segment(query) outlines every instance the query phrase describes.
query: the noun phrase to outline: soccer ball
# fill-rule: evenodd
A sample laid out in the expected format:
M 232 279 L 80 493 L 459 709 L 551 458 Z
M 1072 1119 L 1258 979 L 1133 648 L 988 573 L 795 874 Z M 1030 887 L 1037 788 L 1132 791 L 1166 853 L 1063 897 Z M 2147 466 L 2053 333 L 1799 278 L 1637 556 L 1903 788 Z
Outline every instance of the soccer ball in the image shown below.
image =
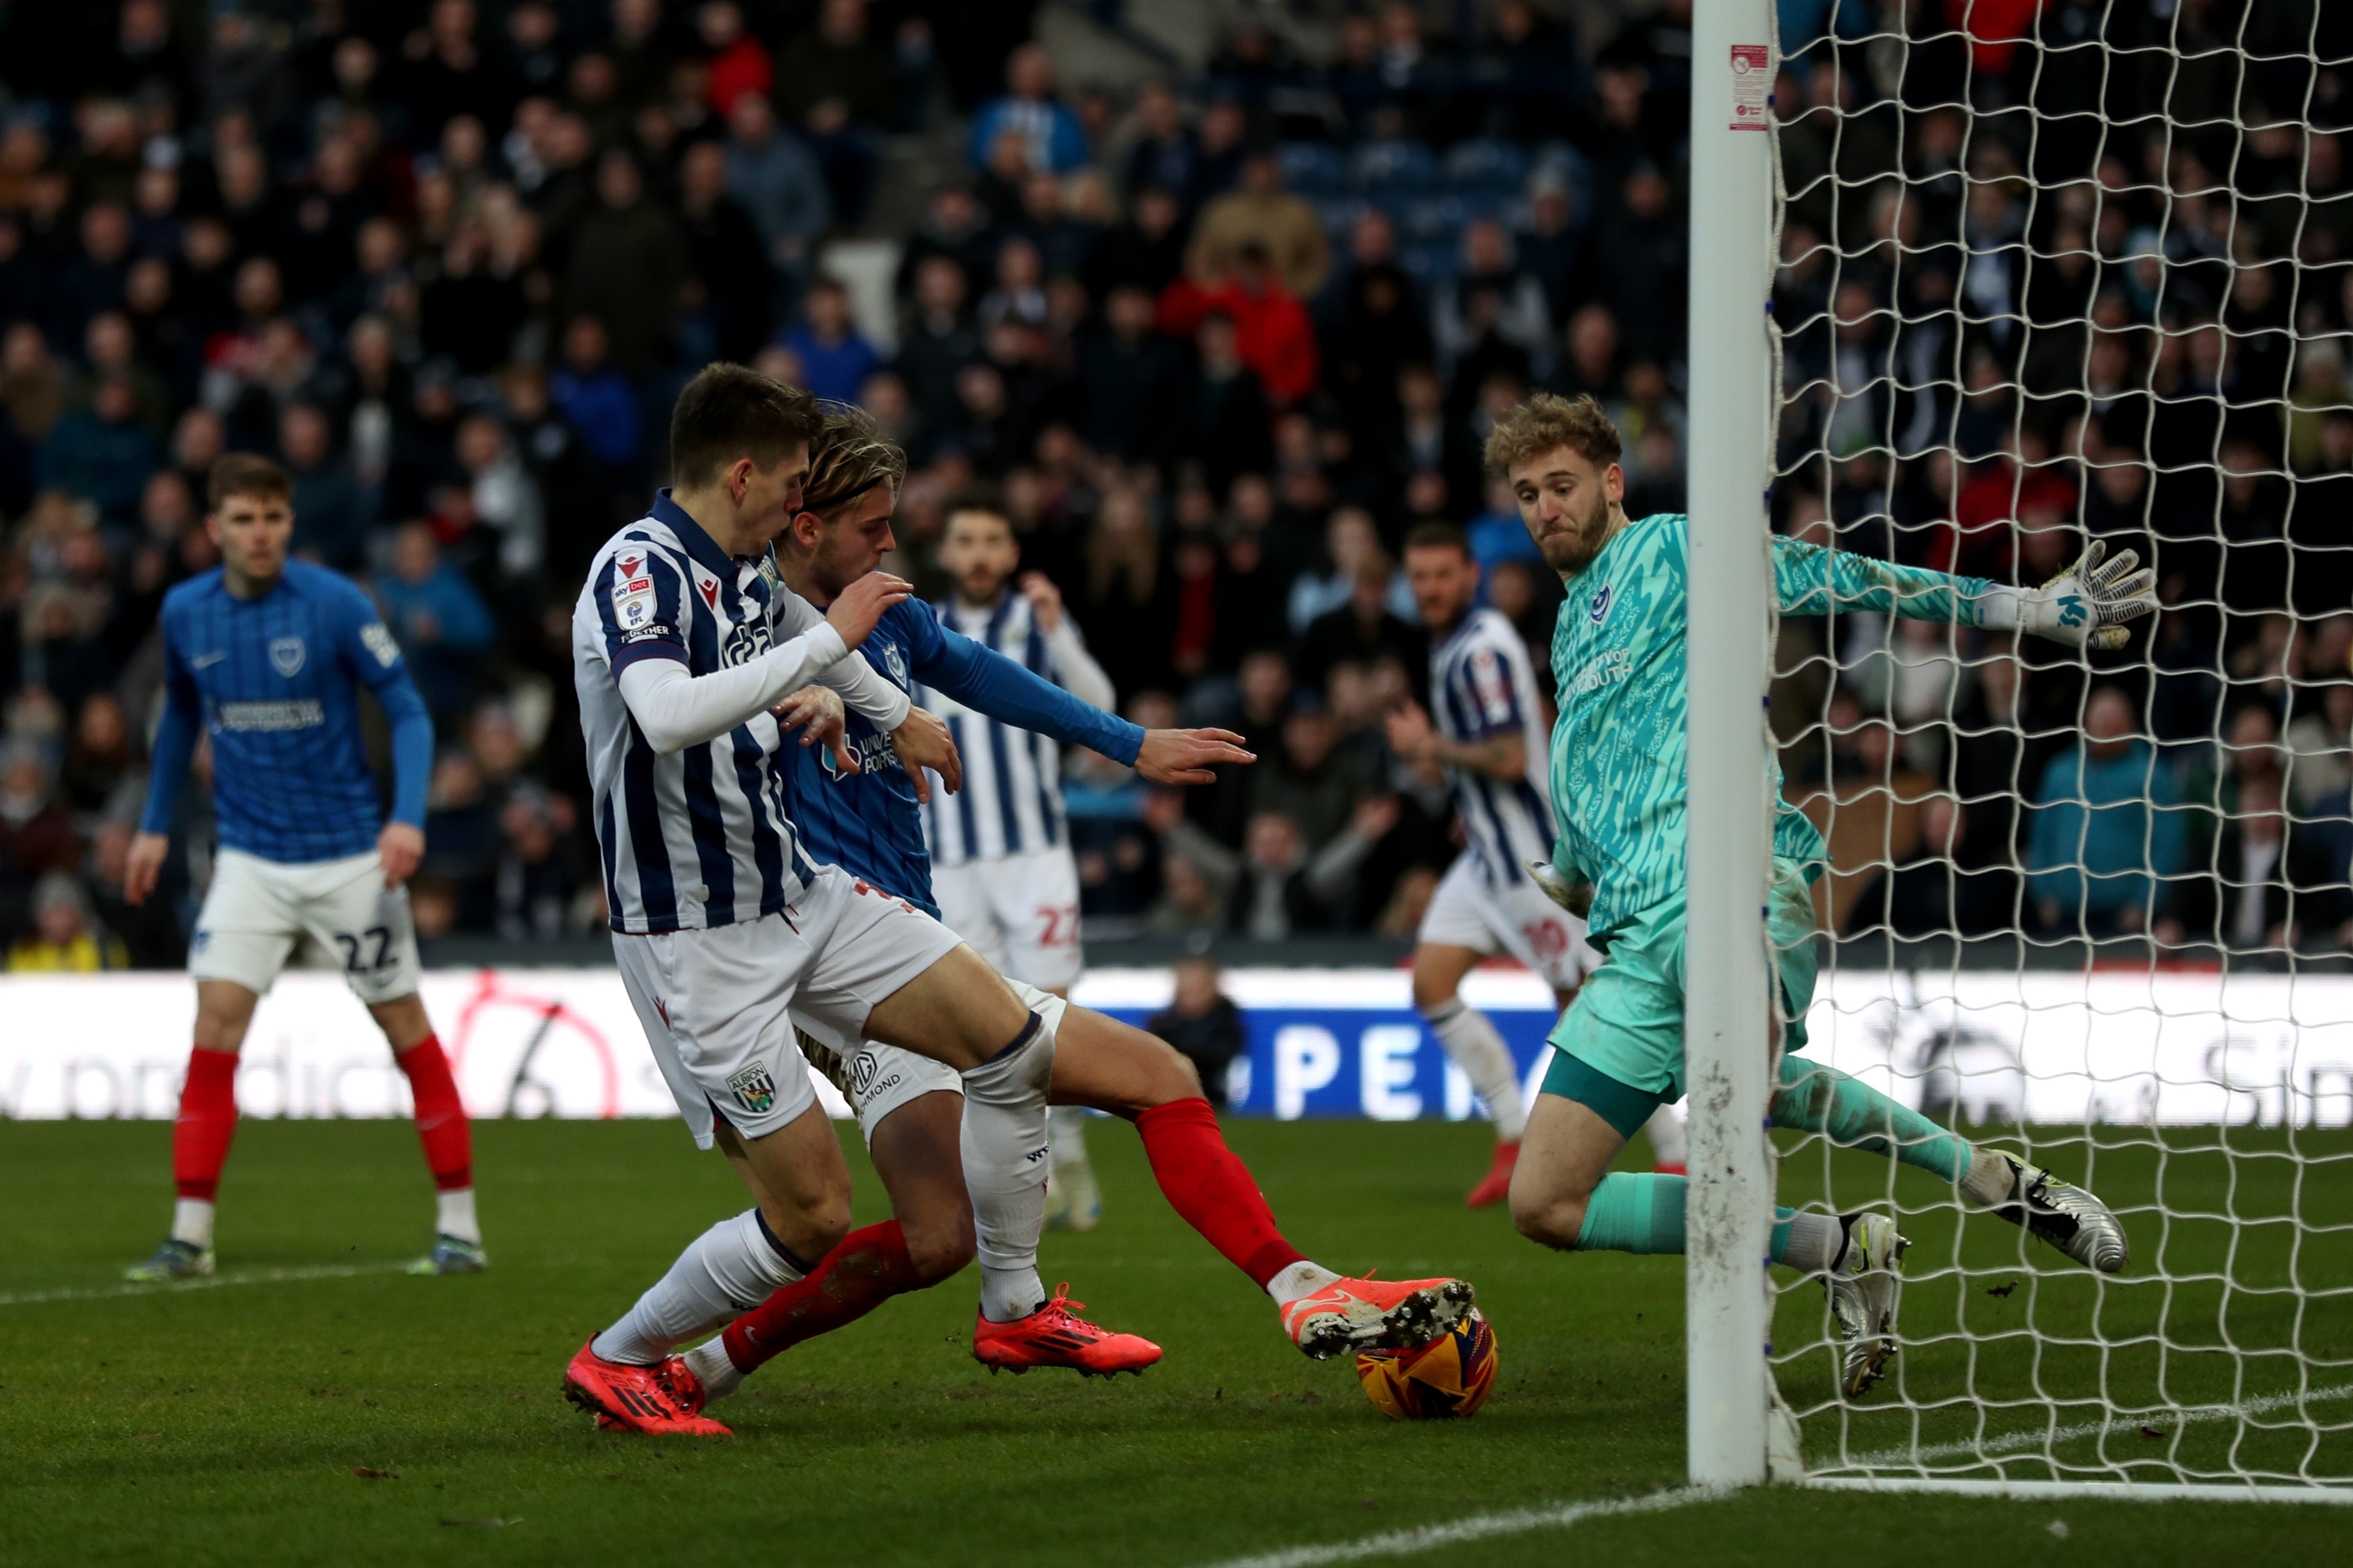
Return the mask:
M 1360 1383 L 1375 1406 L 1394 1419 L 1419 1420 L 1469 1416 L 1482 1405 L 1492 1390 L 1498 1369 L 1496 1335 L 1485 1318 L 1474 1308 L 1452 1331 L 1421 1347 L 1409 1351 L 1360 1354 L 1356 1362 Z

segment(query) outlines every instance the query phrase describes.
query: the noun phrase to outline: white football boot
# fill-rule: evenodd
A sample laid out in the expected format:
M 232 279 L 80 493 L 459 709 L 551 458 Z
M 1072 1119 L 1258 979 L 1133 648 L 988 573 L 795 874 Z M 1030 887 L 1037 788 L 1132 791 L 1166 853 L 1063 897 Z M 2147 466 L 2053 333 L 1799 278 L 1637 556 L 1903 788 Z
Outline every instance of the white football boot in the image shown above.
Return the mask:
M 1851 1399 L 1866 1392 L 1883 1376 L 1887 1362 L 1896 1353 L 1895 1320 L 1900 1292 L 1901 1258 L 1908 1245 L 1891 1216 L 1872 1213 L 1841 1215 L 1847 1244 L 1838 1263 L 1824 1279 L 1831 1312 L 1842 1342 L 1840 1388 Z
M 1978 1163 L 1959 1187 L 1966 1198 L 2011 1224 L 2018 1225 L 2076 1261 L 2103 1273 L 2120 1273 L 2128 1262 L 2129 1249 L 2126 1234 L 2116 1214 L 2091 1192 L 2006 1152 L 1978 1149 Z

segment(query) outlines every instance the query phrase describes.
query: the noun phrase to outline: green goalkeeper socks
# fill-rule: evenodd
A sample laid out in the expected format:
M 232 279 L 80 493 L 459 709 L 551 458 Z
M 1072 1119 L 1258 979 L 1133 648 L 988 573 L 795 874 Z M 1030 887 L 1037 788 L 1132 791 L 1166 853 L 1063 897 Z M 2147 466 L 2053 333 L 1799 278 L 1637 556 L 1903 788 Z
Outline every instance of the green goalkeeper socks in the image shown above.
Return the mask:
M 1616 1173 L 1606 1175 L 1589 1197 L 1577 1246 L 1578 1251 L 1609 1250 L 1641 1255 L 1683 1254 L 1685 1250 L 1686 1178 L 1681 1175 Z M 1772 1260 L 1811 1271 L 1829 1268 L 1842 1237 L 1838 1219 L 1777 1207 L 1768 1244 Z
M 1685 1249 L 1685 1177 L 1678 1175 L 1613 1173 L 1605 1175 L 1588 1198 L 1576 1249 L 1618 1251 L 1641 1255 L 1682 1254 Z
M 1770 1121 L 1775 1127 L 1825 1134 L 1840 1145 L 1867 1150 L 1933 1173 L 1956 1184 L 1969 1169 L 1973 1152 L 1968 1142 L 1842 1072 L 1794 1055 L 1785 1055 L 1780 1063 L 1780 1087 L 1770 1101 Z

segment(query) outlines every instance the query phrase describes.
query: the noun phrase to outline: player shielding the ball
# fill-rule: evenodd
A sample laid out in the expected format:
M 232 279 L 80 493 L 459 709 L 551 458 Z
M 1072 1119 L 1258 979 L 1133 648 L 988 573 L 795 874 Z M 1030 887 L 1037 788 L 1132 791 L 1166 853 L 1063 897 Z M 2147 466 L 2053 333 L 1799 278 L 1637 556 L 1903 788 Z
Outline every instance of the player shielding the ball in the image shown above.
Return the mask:
M 908 772 L 935 764 L 953 786 L 957 758 L 923 739 L 900 690 L 847 655 L 908 592 L 904 582 L 876 571 L 850 582 L 822 616 L 776 580 L 768 547 L 797 513 L 821 416 L 814 398 L 738 366 L 711 365 L 681 392 L 671 427 L 672 490 L 599 551 L 575 612 L 573 650 L 619 968 L 655 1057 L 697 1142 L 723 1147 L 756 1204 L 712 1228 L 619 1321 L 585 1343 L 565 1373 L 567 1394 L 618 1424 L 645 1431 L 723 1433 L 701 1412 L 701 1380 L 671 1350 L 807 1276 L 848 1233 L 849 1172 L 798 1053 L 796 1016 L 839 1040 L 867 1040 L 934 1058 L 959 1073 L 966 1103 L 1042 1127 L 1049 1088 L 1132 1109 L 1164 1191 L 1187 1219 L 1277 1300 L 1289 1335 L 1311 1355 L 1422 1343 L 1452 1327 L 1473 1303 L 1463 1280 L 1355 1280 L 1318 1268 L 1287 1244 L 1248 1173 L 1226 1149 L 1188 1063 L 1161 1042 L 1090 1010 L 1018 994 L 950 931 L 906 900 L 808 857 L 785 808 L 775 707 L 814 674 L 884 727 L 916 727 L 918 743 L 894 745 Z
M 745 1374 L 791 1346 L 854 1321 L 895 1293 L 927 1287 L 980 1258 L 980 1297 L 973 1353 L 991 1368 L 1067 1367 L 1087 1374 L 1140 1371 L 1160 1359 L 1159 1346 L 1086 1321 L 1065 1293 L 1048 1299 L 1036 1266 L 1043 1205 L 1035 1111 L 1017 1118 L 965 1103 L 957 1074 L 938 1062 L 895 1047 L 829 1037 L 815 1020 L 796 1017 L 805 1050 L 851 1102 L 895 1217 L 851 1233 L 808 1278 L 782 1290 L 686 1358 L 714 1399 L 732 1392 Z M 933 811 L 989 817 L 1010 805 L 975 800 L 1009 756 L 1029 764 L 1029 831 L 1042 835 L 1035 777 L 1054 768 L 1060 744 L 1086 745 L 1167 785 L 1210 782 L 1209 764 L 1252 761 L 1224 731 L 1142 731 L 1052 682 L 1045 647 L 1004 635 L 1001 616 L 986 641 L 944 626 L 934 607 L 911 598 L 885 611 L 855 656 L 942 717 L 967 763 L 960 793 L 934 792 Z M 815 687 L 788 700 L 790 723 L 816 704 L 828 709 L 780 759 L 795 822 L 810 854 L 934 914 L 937 889 L 923 807 L 913 781 L 869 720 L 843 714 L 836 695 Z M 898 546 L 892 525 L 908 460 L 863 410 L 828 405 L 800 508 L 776 542 L 774 558 L 784 585 L 820 608 L 831 605 Z M 1011 973 L 1017 990 L 1033 1009 L 1059 1005 L 1046 974 Z M 1006 526 L 994 515 L 960 506 L 951 513 L 950 537 Z M 976 739 L 983 726 L 1005 726 L 1006 736 Z
M 485 1267 L 472 1184 L 470 1126 L 448 1063 L 417 994 L 419 967 L 406 883 L 420 861 L 433 726 L 396 644 L 362 590 L 332 571 L 287 558 L 294 519 L 290 476 L 261 458 L 230 454 L 213 466 L 206 529 L 223 556 L 220 567 L 173 588 L 163 605 L 166 706 L 156 740 L 148 799 L 125 870 L 125 899 L 138 905 L 153 893 L 168 852 L 176 796 L 200 734 L 210 741 L 219 846 L 212 882 L 192 936 L 188 970 L 198 989 L 194 1042 L 173 1140 L 177 1200 L 171 1233 L 150 1259 L 127 1272 L 132 1281 L 159 1281 L 212 1273 L 215 1197 L 237 1120 L 234 1087 L 238 1053 L 259 1000 L 305 937 L 340 963 L 347 984 L 377 1021 L 412 1089 L 420 1139 L 439 1194 L 434 1246 L 414 1272 L 469 1273 Z M 362 742 L 357 689 L 372 689 L 391 722 L 395 797 L 387 820 Z
M 1550 797 L 1560 832 L 1551 858 L 1568 905 L 1586 905 L 1591 942 L 1606 955 L 1549 1037 L 1556 1051 L 1533 1110 L 1509 1198 L 1522 1233 L 1556 1248 L 1678 1254 L 1684 1250 L 1684 1177 L 1609 1173 L 1615 1154 L 1656 1108 L 1683 1095 L 1687 688 L 1686 518 L 1669 513 L 1631 521 L 1624 510 L 1620 435 L 1592 399 L 1544 395 L 1511 410 L 1489 435 L 1486 462 L 1512 483 L 1525 526 L 1566 589 L 1550 651 L 1561 705 L 1551 747 Z M 1773 877 L 1765 925 L 1778 974 L 1779 1063 L 1770 1120 L 1935 1173 L 1961 1194 L 2104 1273 L 2125 1267 L 2127 1238 L 2114 1214 L 2092 1194 L 2006 1152 L 1978 1147 L 1843 1073 L 1800 1058 L 1815 978 L 1815 913 L 1809 889 L 1828 860 L 1820 833 L 1782 798 L 1774 767 Z M 1772 540 L 1773 588 L 1784 615 L 1853 608 L 1968 626 L 2028 631 L 2077 647 L 2121 647 L 2131 621 L 2155 608 L 2153 578 L 2128 552 L 2104 565 L 2099 544 L 2049 585 L 2029 590 L 1897 565 L 1778 537 Z M 1893 1351 L 1898 1269 L 1905 1243 L 1891 1215 L 1863 1212 L 1834 1216 L 1778 1209 L 1769 1244 L 1772 1260 L 1823 1277 L 1841 1342 L 1841 1390 L 1857 1395 L 1879 1379 Z

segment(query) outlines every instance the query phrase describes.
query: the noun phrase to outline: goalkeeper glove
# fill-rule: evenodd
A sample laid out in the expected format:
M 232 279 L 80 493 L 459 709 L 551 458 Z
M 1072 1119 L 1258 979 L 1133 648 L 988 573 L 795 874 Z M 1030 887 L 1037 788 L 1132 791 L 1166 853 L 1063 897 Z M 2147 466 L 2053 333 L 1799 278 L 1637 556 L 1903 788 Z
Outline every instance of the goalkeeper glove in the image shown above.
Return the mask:
M 2130 637 L 2126 623 L 2157 609 L 2154 569 L 2139 569 L 2137 552 L 2128 549 L 2106 562 L 2105 542 L 2093 540 L 2076 562 L 2039 588 L 1994 587 L 1978 600 L 1978 626 L 1991 629 L 2025 631 L 2074 647 L 2108 650 L 2123 647 Z

